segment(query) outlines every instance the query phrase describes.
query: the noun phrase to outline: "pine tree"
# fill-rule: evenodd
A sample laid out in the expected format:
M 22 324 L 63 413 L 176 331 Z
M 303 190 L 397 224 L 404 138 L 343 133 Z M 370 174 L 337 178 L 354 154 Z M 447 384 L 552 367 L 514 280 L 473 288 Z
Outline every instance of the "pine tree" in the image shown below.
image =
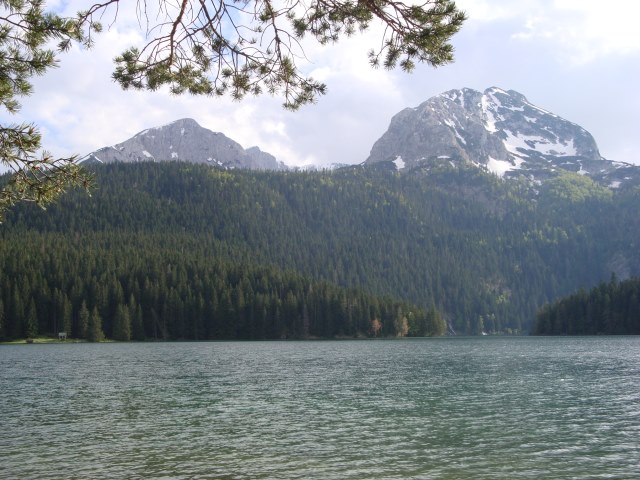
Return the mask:
M 112 336 L 114 340 L 123 341 L 131 341 L 131 321 L 128 307 L 123 304 L 119 304 L 116 309 L 113 326 L 113 332 Z
M 78 326 L 76 334 L 77 334 L 78 338 L 87 339 L 89 335 L 89 331 L 90 313 L 88 309 L 85 301 L 83 301 L 80 308 L 78 316 Z
M 145 335 L 143 321 L 143 315 L 141 306 L 137 303 L 133 294 L 131 294 L 128 305 L 128 309 L 130 314 L 131 320 L 131 335 L 132 339 L 138 341 L 142 341 L 145 339 Z
M 94 307 L 89 318 L 87 334 L 87 340 L 90 342 L 100 342 L 105 339 L 104 333 L 102 329 L 102 320 L 99 314 L 97 307 Z
M 12 327 L 9 331 L 11 338 L 20 338 L 24 336 L 25 314 L 25 309 L 22 297 L 18 288 L 14 288 L 14 290 L 8 316 L 12 324 Z
M 4 304 L 1 298 L 0 299 L 0 339 L 4 339 L 6 335 L 5 328 L 5 319 Z
M 447 330 L 446 322 L 442 316 L 439 311 L 432 307 L 427 313 L 426 320 L 426 332 L 428 336 L 441 336 L 445 334 Z
M 38 319 L 35 301 L 32 299 L 29 304 L 26 315 L 25 324 L 25 336 L 28 338 L 35 338 L 38 334 Z
M 61 313 L 62 317 L 62 330 L 68 334 L 66 335 L 71 335 L 72 323 L 72 306 L 71 302 L 65 294 L 63 297 L 62 309 Z
M 54 14 L 44 13 L 44 2 L 40 0 L 3 2 L 0 20 L 0 106 L 12 115 L 21 109 L 17 97 L 29 95 L 32 91 L 31 77 L 42 74 L 56 65 L 55 52 L 49 48 L 50 42 L 58 40 L 58 49 L 62 51 L 68 49 L 71 41 L 84 42 L 87 46 L 89 41 L 78 19 L 65 19 Z M 45 153 L 38 156 L 41 146 L 41 135 L 34 125 L 23 123 L 11 125 L 0 125 L 0 164 L 13 170 L 13 176 L 0 192 L 0 223 L 3 218 L 6 209 L 19 201 L 30 201 L 42 206 L 52 201 L 69 186 L 81 185 L 88 189 L 92 180 L 76 165 L 74 157 L 56 159 Z

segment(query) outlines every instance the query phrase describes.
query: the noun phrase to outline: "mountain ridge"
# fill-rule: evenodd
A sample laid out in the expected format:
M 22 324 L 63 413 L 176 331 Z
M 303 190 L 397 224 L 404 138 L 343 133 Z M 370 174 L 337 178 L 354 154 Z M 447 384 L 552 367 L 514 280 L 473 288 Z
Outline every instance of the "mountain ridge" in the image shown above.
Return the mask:
M 448 163 L 454 165 L 471 164 L 504 178 L 525 176 L 534 181 L 543 181 L 553 176 L 553 172 L 562 169 L 588 176 L 602 184 L 615 188 L 640 181 L 640 168 L 631 164 L 604 159 L 600 153 L 593 136 L 582 127 L 528 101 L 524 95 L 513 90 L 491 87 L 482 92 L 467 88 L 447 91 L 430 98 L 416 107 L 403 109 L 392 118 L 388 129 L 374 144 L 364 165 L 400 160 L 403 168 Z
M 525 178 L 533 188 L 565 171 L 583 175 L 609 188 L 617 188 L 640 185 L 640 166 L 609 160 L 602 156 L 592 135 L 582 127 L 528 101 L 524 94 L 491 86 L 482 92 L 469 88 L 453 89 L 432 97 L 415 107 L 403 109 L 391 118 L 388 129 L 373 145 L 369 156 L 362 164 L 366 166 L 389 163 L 389 168 L 411 172 L 414 168 L 474 167 L 506 179 Z M 87 155 L 82 161 L 98 163 L 151 161 L 186 161 L 226 169 L 270 170 L 274 171 L 308 169 L 315 170 L 339 168 L 348 164 L 289 167 L 258 147 L 245 148 L 224 134 L 203 128 L 193 119 L 183 118 L 162 126 L 145 129 L 124 142 L 97 150 Z
M 162 126 L 148 128 L 139 132 L 129 139 L 115 145 L 101 148 L 85 156 L 81 162 L 96 163 L 156 161 L 187 161 L 195 163 L 203 163 L 224 168 L 242 168 L 258 170 L 286 170 L 287 166 L 272 155 L 254 146 L 245 150 L 241 145 L 222 133 L 212 131 L 202 127 L 192 118 L 183 118 Z

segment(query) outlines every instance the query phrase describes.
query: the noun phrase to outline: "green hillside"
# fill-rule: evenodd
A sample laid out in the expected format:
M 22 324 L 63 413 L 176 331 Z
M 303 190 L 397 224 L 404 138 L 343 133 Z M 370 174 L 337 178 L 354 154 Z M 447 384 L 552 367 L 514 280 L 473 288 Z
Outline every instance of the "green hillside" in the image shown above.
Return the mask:
M 604 282 L 593 288 L 588 292 L 582 289 L 571 295 L 544 306 L 537 313 L 533 333 L 540 335 L 595 335 L 599 334 L 616 335 L 640 335 L 640 279 L 636 278 L 618 282 L 615 277 L 609 282 Z
M 542 185 L 537 193 L 523 183 L 505 182 L 475 170 L 415 170 L 401 174 L 385 167 L 355 167 L 329 172 L 269 172 L 225 171 L 183 163 L 144 163 L 95 166 L 97 188 L 90 199 L 79 192 L 70 194 L 44 212 L 32 207 L 15 208 L 0 229 L 1 292 L 6 330 L 15 317 L 14 294 L 20 291 L 25 319 L 32 298 L 39 318 L 46 298 L 66 296 L 71 305 L 71 321 L 76 326 L 82 301 L 96 309 L 112 335 L 116 304 L 128 304 L 130 317 L 140 303 L 162 309 L 172 296 L 178 307 L 201 295 L 205 304 L 214 283 L 237 286 L 238 275 L 228 273 L 239 267 L 252 279 L 257 271 L 270 271 L 269 278 L 292 275 L 305 285 L 293 290 L 297 308 L 291 319 L 308 318 L 310 304 L 303 299 L 318 283 L 335 290 L 343 311 L 338 315 L 318 314 L 317 322 L 338 322 L 342 327 L 290 327 L 272 334 L 250 333 L 238 326 L 234 334 L 205 329 L 207 338 L 229 337 L 270 338 L 289 334 L 326 336 L 367 334 L 379 298 L 386 297 L 385 334 L 395 334 L 399 309 L 440 311 L 457 333 L 529 331 L 539 306 L 581 288 L 589 288 L 616 273 L 620 278 L 640 274 L 640 260 L 636 243 L 640 235 L 640 194 L 636 189 L 613 193 L 578 175 L 566 174 Z M 160 315 L 169 320 L 173 314 L 149 309 L 139 312 L 144 331 L 138 336 L 165 338 L 201 338 L 201 327 L 180 326 L 160 332 Z M 369 310 L 358 327 L 335 320 L 359 310 Z M 255 281 L 247 279 L 254 294 L 238 304 L 260 312 Z M 163 299 L 160 303 L 142 302 L 156 280 Z M 345 292 L 355 288 L 363 300 L 356 308 Z M 104 298 L 96 291 L 108 284 L 118 298 Z M 96 287 L 79 289 L 74 280 L 81 277 Z M 210 323 L 211 312 L 202 311 L 195 316 Z M 427 332 L 414 321 L 413 335 Z M 194 321 L 192 312 L 183 311 L 184 322 Z M 40 330 L 54 327 L 40 318 Z M 23 259 L 34 259 L 28 274 Z M 279 302 L 287 301 L 280 287 Z

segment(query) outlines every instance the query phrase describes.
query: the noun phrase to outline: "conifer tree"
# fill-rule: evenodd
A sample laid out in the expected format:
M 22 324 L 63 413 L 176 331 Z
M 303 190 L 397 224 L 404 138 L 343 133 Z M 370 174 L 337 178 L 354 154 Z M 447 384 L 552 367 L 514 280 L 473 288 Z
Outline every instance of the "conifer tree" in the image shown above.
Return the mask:
M 145 339 L 145 335 L 143 321 L 143 315 L 141 306 L 137 303 L 133 294 L 131 294 L 128 305 L 128 311 L 130 312 L 131 322 L 131 335 L 132 339 L 137 341 L 141 341 Z
M 119 304 L 116 309 L 116 312 L 114 317 L 113 330 L 112 336 L 114 340 L 125 341 L 131 341 L 131 321 L 128 307 L 123 304 Z
M 50 46 L 51 42 L 58 41 L 58 51 L 65 51 L 74 40 L 89 45 L 89 41 L 77 19 L 67 19 L 44 11 L 44 0 L 7 0 L 0 3 L 0 108 L 11 114 L 17 113 L 21 107 L 18 98 L 32 93 L 31 77 L 41 75 L 56 65 L 56 53 Z M 57 159 L 45 152 L 41 153 L 41 134 L 32 123 L 0 124 L 0 163 L 14 172 L 10 180 L 0 192 L 0 222 L 6 209 L 19 201 L 31 201 L 43 206 L 56 199 L 68 186 L 79 185 L 89 188 L 91 180 L 76 164 L 74 157 Z M 96 24 L 92 28 L 100 30 L 100 26 Z
M 88 309 L 85 301 L 83 300 L 79 311 L 78 318 L 78 322 L 77 335 L 79 338 L 88 339 L 90 313 Z
M 25 336 L 28 338 L 35 338 L 38 334 L 38 317 L 35 302 L 32 298 L 27 309 L 25 321 Z
M 15 338 L 19 338 L 24 335 L 25 309 L 22 297 L 19 289 L 15 288 L 12 297 L 8 318 L 12 322 L 12 327 L 9 331 L 10 337 Z
M 98 311 L 97 307 L 94 307 L 89 318 L 87 334 L 87 340 L 90 342 L 98 342 L 103 341 L 105 337 L 102 328 L 102 319 Z
M 66 295 L 63 296 L 62 311 L 62 331 L 67 332 L 67 336 L 71 334 L 72 322 L 72 306 L 70 301 Z
M 427 312 L 426 321 L 426 334 L 429 336 L 441 336 L 446 334 L 447 328 L 446 322 L 440 313 L 433 307 Z
M 0 299 L 0 339 L 4 339 L 6 335 L 5 330 L 5 321 L 4 304 L 1 298 Z

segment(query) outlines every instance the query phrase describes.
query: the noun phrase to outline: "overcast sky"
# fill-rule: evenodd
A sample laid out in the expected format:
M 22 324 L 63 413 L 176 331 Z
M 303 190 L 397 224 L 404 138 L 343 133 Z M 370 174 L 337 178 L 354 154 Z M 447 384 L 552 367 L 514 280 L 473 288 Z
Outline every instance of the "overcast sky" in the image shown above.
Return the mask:
M 633 0 L 590 1 L 586 0 L 460 0 L 455 3 L 468 14 L 468 20 L 454 39 L 455 63 L 436 69 L 420 64 L 412 75 L 398 71 L 372 70 L 367 63 L 367 51 L 378 42 L 373 32 L 328 47 L 308 46 L 305 53 L 313 63 L 313 77 L 326 82 L 329 92 L 316 103 L 293 113 L 281 109 L 281 99 L 270 97 L 248 97 L 240 103 L 225 99 L 182 96 L 175 97 L 163 92 L 124 92 L 110 80 L 114 57 L 130 45 L 143 45 L 142 31 L 123 7 L 116 23 L 97 37 L 95 47 L 88 52 L 77 47 L 61 56 L 60 67 L 35 80 L 35 94 L 23 100 L 19 116 L 0 111 L 1 124 L 26 120 L 41 126 L 45 147 L 56 155 L 84 154 L 126 140 L 139 131 L 188 116 L 204 127 L 225 134 L 246 148 L 256 145 L 290 165 L 345 163 L 360 163 L 366 159 L 374 142 L 385 132 L 393 115 L 406 107 L 414 107 L 440 92 L 465 87 L 481 90 L 494 86 L 523 93 L 530 102 L 584 127 L 594 136 L 604 158 L 640 164 L 640 37 L 637 23 L 640 16 L 640 2 Z M 87 2 L 56 0 L 47 4 L 70 14 L 87 6 Z

